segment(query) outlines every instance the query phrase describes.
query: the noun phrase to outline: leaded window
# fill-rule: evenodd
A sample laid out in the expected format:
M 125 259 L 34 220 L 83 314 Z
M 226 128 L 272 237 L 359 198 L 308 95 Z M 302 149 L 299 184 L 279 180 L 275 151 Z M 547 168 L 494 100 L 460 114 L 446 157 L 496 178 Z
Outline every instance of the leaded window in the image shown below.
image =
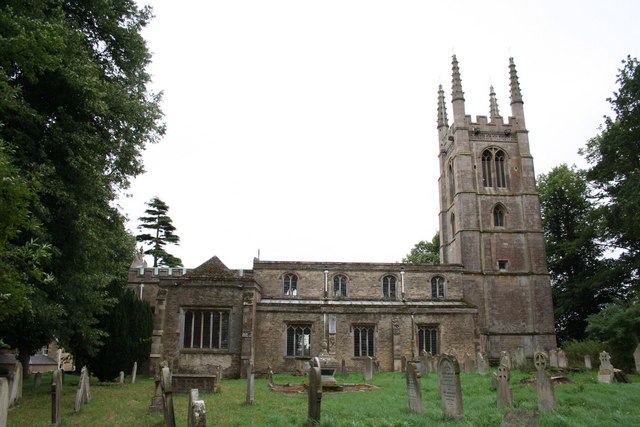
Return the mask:
M 396 296 L 396 277 L 392 275 L 388 275 L 383 278 L 383 296 L 386 298 L 395 298 Z
M 438 355 L 438 327 L 435 325 L 418 325 L 418 349 L 420 354 L 423 351 L 429 352 L 433 355 Z
M 494 226 L 499 227 L 504 227 L 505 223 L 505 210 L 503 206 L 501 205 L 496 205 L 493 210 Z
M 431 293 L 433 298 L 444 298 L 445 296 L 445 281 L 443 277 L 439 276 L 436 276 L 431 279 Z
M 287 335 L 286 352 L 287 356 L 310 356 L 311 328 L 309 325 L 290 324 L 287 328 Z
M 229 349 L 229 311 L 221 310 L 185 310 L 184 315 L 183 342 L 183 348 L 220 349 Z
M 483 151 L 481 158 L 483 187 L 507 188 L 506 171 L 506 155 L 504 151 L 496 148 L 490 148 Z
M 375 357 L 375 326 L 369 325 L 356 325 L 353 327 L 354 345 L 354 357 L 363 357 L 368 356 Z
M 338 297 L 343 296 L 344 298 L 347 294 L 347 277 L 343 275 L 336 275 L 333 280 L 334 284 L 334 291 L 333 293 L 334 297 Z
M 283 291 L 284 295 L 289 296 L 296 296 L 298 291 L 297 288 L 297 275 L 288 273 L 284 275 L 283 280 Z

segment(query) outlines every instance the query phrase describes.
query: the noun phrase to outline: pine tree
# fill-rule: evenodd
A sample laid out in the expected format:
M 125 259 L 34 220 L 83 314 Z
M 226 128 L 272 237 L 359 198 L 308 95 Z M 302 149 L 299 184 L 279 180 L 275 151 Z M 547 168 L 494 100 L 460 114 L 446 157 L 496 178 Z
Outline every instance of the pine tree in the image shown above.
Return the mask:
M 148 208 L 145 212 L 146 216 L 140 217 L 139 220 L 142 224 L 138 226 L 138 230 L 150 230 L 152 233 L 144 233 L 136 235 L 136 240 L 147 244 L 152 247 L 143 253 L 153 256 L 154 262 L 153 267 L 161 265 L 172 267 L 182 266 L 182 260 L 167 252 L 163 247 L 167 244 L 179 244 L 180 239 L 178 235 L 174 234 L 175 228 L 172 223 L 172 219 L 167 214 L 169 206 L 158 197 L 154 197 L 147 204 Z

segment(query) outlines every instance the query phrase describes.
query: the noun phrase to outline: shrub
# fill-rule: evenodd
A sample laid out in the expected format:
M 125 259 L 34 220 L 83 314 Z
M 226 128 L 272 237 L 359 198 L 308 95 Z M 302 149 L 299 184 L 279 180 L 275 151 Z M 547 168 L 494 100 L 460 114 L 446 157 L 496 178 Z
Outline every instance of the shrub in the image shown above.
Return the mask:
M 593 368 L 597 368 L 599 365 L 599 353 L 602 351 L 609 351 L 608 346 L 596 340 L 585 340 L 581 341 L 575 340 L 565 341 L 562 348 L 567 356 L 570 366 L 575 367 L 584 367 L 584 356 L 589 355 L 591 359 Z

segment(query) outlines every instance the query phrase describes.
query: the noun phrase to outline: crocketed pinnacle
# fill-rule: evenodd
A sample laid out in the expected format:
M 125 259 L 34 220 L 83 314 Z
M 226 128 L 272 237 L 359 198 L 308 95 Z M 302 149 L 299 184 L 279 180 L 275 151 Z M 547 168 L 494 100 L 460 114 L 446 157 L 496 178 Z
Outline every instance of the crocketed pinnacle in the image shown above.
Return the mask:
M 511 104 L 518 103 L 523 103 L 520 87 L 518 80 L 516 69 L 513 58 L 509 58 L 510 80 Z
M 438 113 L 437 128 L 439 129 L 443 127 L 448 127 L 448 121 L 446 108 L 443 87 L 442 89 L 442 85 L 439 85 L 438 96 L 438 106 L 437 115 Z
M 453 55 L 452 60 L 452 101 L 460 100 L 464 100 L 464 94 L 462 90 L 461 79 L 458 63 L 456 56 L 457 55 Z
M 495 91 L 493 86 L 490 86 L 490 116 L 491 118 L 500 117 Z

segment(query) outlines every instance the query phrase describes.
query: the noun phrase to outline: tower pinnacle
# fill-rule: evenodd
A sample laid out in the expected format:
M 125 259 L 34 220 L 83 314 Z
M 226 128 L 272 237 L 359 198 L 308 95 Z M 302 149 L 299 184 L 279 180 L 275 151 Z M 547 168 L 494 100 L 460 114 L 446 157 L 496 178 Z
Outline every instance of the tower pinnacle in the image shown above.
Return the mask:
M 516 69 L 513 58 L 509 58 L 510 80 L 511 100 L 511 104 L 518 103 L 523 103 L 521 92 Z
M 437 112 L 438 116 L 437 123 L 437 128 L 440 129 L 443 127 L 448 127 L 448 120 L 445 102 L 444 93 L 442 86 L 443 85 L 439 85 L 438 96 L 438 108 Z
M 456 124 L 462 125 L 465 121 L 465 103 L 464 94 L 462 90 L 460 72 L 457 59 L 455 55 L 453 55 L 452 60 L 452 93 L 453 115 L 454 126 Z
M 495 91 L 493 86 L 490 86 L 490 116 L 492 119 L 495 118 L 500 117 Z

